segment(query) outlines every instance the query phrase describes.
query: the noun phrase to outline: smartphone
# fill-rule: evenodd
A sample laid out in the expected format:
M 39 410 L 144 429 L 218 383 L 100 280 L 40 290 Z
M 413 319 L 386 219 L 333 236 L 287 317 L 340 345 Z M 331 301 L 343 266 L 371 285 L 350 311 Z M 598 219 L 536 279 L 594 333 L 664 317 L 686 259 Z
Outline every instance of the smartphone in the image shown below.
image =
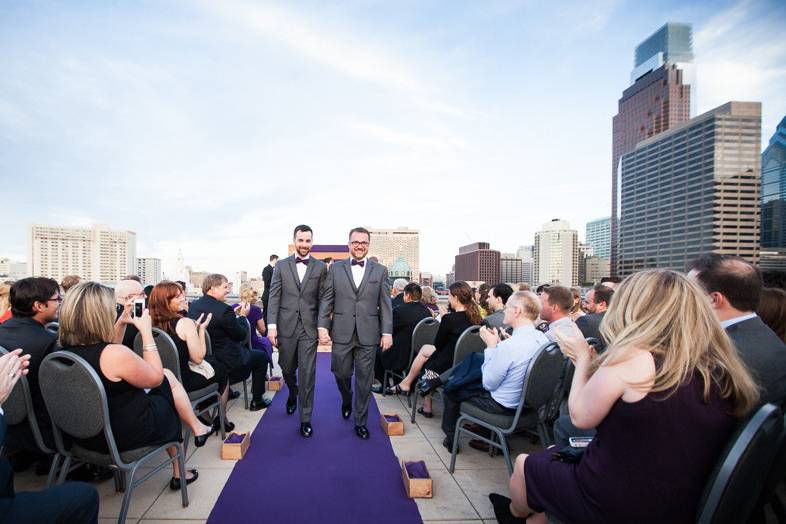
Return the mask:
M 132 313 L 132 317 L 138 318 L 142 316 L 145 308 L 145 299 L 135 299 L 133 304 Z
M 590 443 L 593 439 L 593 437 L 569 437 L 569 443 L 571 447 L 576 448 L 586 448 Z

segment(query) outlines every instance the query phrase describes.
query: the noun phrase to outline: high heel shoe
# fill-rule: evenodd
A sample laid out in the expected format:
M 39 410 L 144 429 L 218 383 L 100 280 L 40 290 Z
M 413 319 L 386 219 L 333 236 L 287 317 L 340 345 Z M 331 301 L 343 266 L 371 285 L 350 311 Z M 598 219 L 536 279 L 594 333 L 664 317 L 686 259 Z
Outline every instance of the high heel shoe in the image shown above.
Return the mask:
M 171 490 L 175 491 L 180 490 L 181 486 L 181 479 L 173 477 L 172 476 L 169 486 Z M 186 478 L 186 485 L 190 484 L 197 480 L 199 475 L 198 470 L 194 469 L 190 469 L 186 471 L 192 473 L 192 478 Z
M 220 430 L 220 424 L 219 417 L 215 417 L 212 424 L 214 433 L 218 434 Z M 229 432 L 233 431 L 235 427 L 234 423 L 230 422 L 225 419 L 224 422 L 224 426 L 225 432 Z
M 194 436 L 194 443 L 195 447 L 200 447 L 204 446 L 212 432 L 212 428 L 211 430 L 204 434 L 199 436 L 195 435 Z
M 401 395 L 410 396 L 413 390 L 403 390 L 400 386 L 400 384 L 397 384 L 393 387 L 389 387 L 385 390 L 387 395 Z

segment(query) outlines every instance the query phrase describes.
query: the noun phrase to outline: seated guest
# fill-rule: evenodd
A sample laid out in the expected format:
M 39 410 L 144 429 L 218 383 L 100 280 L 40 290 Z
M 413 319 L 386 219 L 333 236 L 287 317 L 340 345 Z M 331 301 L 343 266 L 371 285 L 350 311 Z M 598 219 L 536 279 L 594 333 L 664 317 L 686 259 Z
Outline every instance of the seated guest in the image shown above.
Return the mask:
M 586 295 L 586 304 L 587 314 L 579 318 L 575 321 L 576 325 L 586 338 L 592 337 L 598 340 L 599 344 L 596 348 L 599 352 L 605 348 L 605 344 L 599 328 L 602 320 L 608 307 L 614 292 L 611 288 L 606 287 L 605 285 L 599 284 L 592 288 Z
M 513 293 L 512 287 L 505 283 L 497 285 L 490 289 L 488 294 L 487 303 L 491 312 L 489 315 L 484 318 L 481 324 L 488 327 L 505 329 L 507 327 L 503 322 L 505 314 L 504 309 L 508 299 Z
M 422 295 L 421 302 L 431 313 L 432 317 L 437 317 L 440 313 L 438 305 L 438 297 L 431 286 L 422 286 Z
M 81 277 L 77 275 L 69 275 L 64 277 L 60 285 L 61 289 L 64 294 L 72 287 L 77 284 L 81 281 Z
M 459 337 L 469 327 L 480 324 L 481 320 L 479 309 L 473 298 L 472 290 L 466 282 L 461 281 L 450 284 L 448 300 L 453 312 L 443 316 L 433 345 L 427 344 L 422 347 L 413 361 L 409 372 L 405 378 L 389 392 L 410 394 L 413 385 L 420 375 L 421 371 L 425 369 L 424 379 L 436 378 L 452 366 L 454 357 L 455 347 Z M 427 395 L 423 407 L 417 411 L 427 418 L 432 418 L 431 395 Z
M 12 317 L 12 313 L 9 302 L 9 295 L 11 287 L 9 283 L 4 282 L 0 284 L 0 325 Z
M 258 295 L 257 291 L 249 286 L 242 288 L 240 294 L 241 303 L 230 306 L 234 309 L 242 305 L 249 304 L 249 310 L 247 318 L 251 327 L 251 344 L 253 349 L 263 351 L 267 354 L 268 360 L 272 362 L 272 356 L 273 348 L 272 344 L 266 337 L 260 336 L 266 334 L 266 327 L 262 309 L 257 305 L 258 299 Z
M 248 349 L 246 345 L 246 324 L 238 319 L 233 308 L 224 302 L 230 290 L 228 279 L 220 274 L 211 274 L 204 278 L 202 286 L 203 296 L 189 305 L 189 317 L 196 320 L 202 315 L 212 314 L 212 319 L 207 329 L 212 341 L 212 353 L 227 371 L 230 384 L 245 380 L 251 373 L 252 379 L 252 401 L 248 409 L 255 411 L 265 408 L 270 404 L 270 400 L 264 398 L 266 372 L 269 361 L 264 351 Z M 241 316 L 248 316 L 250 305 L 246 303 L 235 310 Z M 225 388 L 223 402 L 228 400 L 229 388 Z M 228 431 L 234 428 L 234 424 L 224 424 Z
M 544 288 L 540 294 L 541 304 L 542 304 L 540 318 L 544 321 L 548 323 L 548 329 L 545 333 L 547 337 L 550 341 L 555 341 L 555 332 L 562 326 L 569 328 L 576 325 L 569 316 L 574 303 L 573 295 L 569 288 L 562 286 L 552 285 Z
M 779 288 L 763 288 L 758 306 L 756 312 L 763 322 L 774 331 L 782 341 L 786 342 L 786 291 Z
M 111 289 L 95 282 L 82 282 L 71 289 L 64 299 L 61 307 L 59 336 L 64 350 L 82 357 L 98 374 L 107 396 L 110 420 L 118 452 L 181 440 L 181 420 L 193 430 L 195 446 L 199 447 L 204 445 L 212 429 L 199 421 L 193 411 L 186 391 L 171 372 L 163 368 L 152 333 L 151 319 L 146 309 L 142 316 L 129 319 L 141 334 L 143 343 L 143 358 L 124 345 L 112 343 L 113 331 L 113 295 Z M 105 434 L 101 432 L 93 437 L 79 441 L 83 447 L 104 453 L 108 451 Z M 179 466 L 175 460 L 170 485 L 171 490 L 180 489 Z M 187 470 L 186 483 L 192 483 L 198 476 L 197 470 Z M 170 456 L 175 456 L 176 448 L 166 449 Z
M 573 299 L 573 304 L 571 308 L 569 316 L 575 322 L 579 318 L 585 315 L 585 312 L 581 308 L 581 289 L 578 287 L 571 287 L 570 289 Z
M 400 306 L 404 304 L 403 295 L 404 289 L 408 283 L 406 279 L 400 278 L 395 279 L 391 287 L 391 297 L 392 307 L 395 308 Z
M 123 345 L 129 348 L 133 348 L 133 344 L 138 331 L 135 325 L 129 322 L 132 307 L 135 300 L 146 298 L 143 288 L 137 277 L 133 278 L 127 277 L 117 284 L 114 291 L 116 303 L 116 311 L 115 334 L 114 341 Z
M 601 278 L 601 282 L 600 283 L 611 289 L 615 291 L 622 281 L 621 277 L 614 277 L 610 276 Z
M 21 348 L 24 354 L 30 357 L 29 368 L 30 372 L 27 377 L 35 413 L 45 441 L 50 447 L 54 447 L 54 442 L 50 427 L 49 418 L 41 393 L 38 381 L 38 370 L 43 359 L 57 348 L 57 335 L 44 328 L 46 324 L 57 319 L 61 299 L 60 294 L 60 287 L 55 280 L 41 277 L 28 277 L 20 280 L 13 284 L 10 293 L 10 303 L 14 316 L 0 326 L 0 345 L 9 351 L 15 348 Z M 28 423 L 26 419 L 23 423 L 8 427 L 6 450 L 25 449 L 34 453 L 38 452 Z
M 492 312 L 489 309 L 487 301 L 488 297 L 491 287 L 489 284 L 481 283 L 474 293 L 474 297 L 475 301 L 479 307 L 481 318 L 485 318 L 489 314 Z
M 155 286 L 150 296 L 149 309 L 152 325 L 168 333 L 177 347 L 180 364 L 180 370 L 183 387 L 189 392 L 202 389 L 213 383 L 218 384 L 222 393 L 227 386 L 227 371 L 214 357 L 206 355 L 206 330 L 213 315 L 202 315 L 195 321 L 183 315 L 185 299 L 185 295 L 180 286 L 172 282 L 164 281 Z M 212 372 L 211 378 L 205 377 Z
M 570 417 L 579 428 L 598 427 L 598 432 L 576 464 L 556 461 L 553 449 L 517 457 L 510 481 L 511 499 L 495 494 L 489 495 L 499 522 L 547 522 L 544 511 L 560 522 L 693 522 L 706 481 L 740 421 L 758 404 L 757 387 L 730 341 L 717 322 L 701 288 L 684 275 L 668 270 L 646 270 L 628 277 L 619 288 L 603 323 L 609 346 L 604 354 L 595 356 L 581 334 L 566 335 L 563 329 L 558 334 L 561 350 L 576 364 L 569 399 Z
M 13 472 L 6 458 L 0 458 L 0 522 L 23 524 L 73 523 L 97 523 L 99 499 L 96 489 L 88 484 L 79 482 L 70 482 L 34 492 L 14 493 Z M 4 404 L 21 375 L 28 375 L 29 356 L 20 357 L 22 350 L 18 349 L 0 357 L 0 405 Z M 6 437 L 4 414 L 0 408 L 0 449 L 4 446 Z
M 425 318 L 431 318 L 431 312 L 421 304 L 421 287 L 416 283 L 412 282 L 405 286 L 402 294 L 403 298 L 403 305 L 393 309 L 393 321 L 392 346 L 385 351 L 378 347 L 375 363 L 375 377 L 383 387 L 388 387 L 388 384 L 382 384 L 385 370 L 389 370 L 401 373 L 409 364 L 413 331 L 416 325 Z
M 713 310 L 721 325 L 732 340 L 741 357 L 756 380 L 763 388 L 762 401 L 782 405 L 786 400 L 786 345 L 755 313 L 761 295 L 762 283 L 759 270 L 744 259 L 729 255 L 722 255 L 713 253 L 701 257 L 692 263 L 689 275 L 700 283 L 709 295 Z
M 443 396 L 444 406 L 442 428 L 446 436 L 442 444 L 448 449 L 452 449 L 456 423 L 460 415 L 460 402 L 466 401 L 489 413 L 505 415 L 514 414 L 521 400 L 524 376 L 532 358 L 539 348 L 549 342 L 544 334 L 535 329 L 534 323 L 540 312 L 540 303 L 537 295 L 529 291 L 515 292 L 510 296 L 504 309 L 504 323 L 513 328 L 513 335 L 500 342 L 499 330 L 482 327 L 480 334 L 487 347 L 484 352 L 481 370 L 482 378 L 482 387 L 472 387 L 471 391 L 467 391 L 469 384 L 463 384 L 459 390 L 452 390 Z

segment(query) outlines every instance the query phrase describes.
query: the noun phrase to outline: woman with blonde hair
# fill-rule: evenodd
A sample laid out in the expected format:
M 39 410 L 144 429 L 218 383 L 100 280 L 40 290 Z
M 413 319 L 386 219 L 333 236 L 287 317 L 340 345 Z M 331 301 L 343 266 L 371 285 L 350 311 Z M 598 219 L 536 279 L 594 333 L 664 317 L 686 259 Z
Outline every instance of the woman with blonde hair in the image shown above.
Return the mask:
M 556 461 L 553 450 L 518 457 L 509 483 L 512 500 L 497 494 L 489 495 L 499 522 L 547 522 L 544 511 L 563 522 L 693 522 L 704 485 L 739 420 L 747 415 L 758 402 L 758 388 L 713 313 L 706 292 L 684 275 L 668 270 L 649 270 L 629 276 L 619 288 L 600 328 L 609 348 L 604 354 L 595 356 L 583 337 L 570 326 L 556 334 L 563 352 L 576 364 L 568 405 L 572 424 L 581 429 L 597 427 L 597 433 L 577 464 Z
M 575 322 L 579 318 L 585 314 L 581 307 L 582 300 L 581 295 L 581 289 L 578 287 L 571 287 L 570 289 L 573 299 L 573 304 L 570 311 L 569 316 L 571 320 Z
M 251 327 L 251 344 L 253 349 L 263 351 L 267 354 L 269 362 L 272 362 L 272 344 L 267 338 L 263 336 L 266 332 L 266 326 L 262 310 L 257 304 L 259 298 L 258 293 L 255 289 L 249 286 L 242 286 L 240 294 L 240 303 L 231 305 L 234 308 L 248 304 L 249 308 L 247 319 Z
M 147 310 L 139 317 L 131 317 L 126 309 L 120 317 L 138 329 L 143 341 L 143 357 L 121 344 L 111 343 L 114 336 L 115 303 L 114 294 L 110 288 L 94 282 L 81 282 L 68 291 L 61 306 L 59 335 L 62 350 L 74 353 L 85 359 L 97 372 L 107 395 L 110 421 L 118 450 L 123 451 L 181 440 L 181 420 L 192 429 L 196 447 L 204 445 L 212 429 L 199 421 L 194 413 L 186 391 L 169 370 L 163 368 L 152 333 L 151 320 Z M 80 440 L 80 444 L 86 448 L 105 453 L 107 448 L 105 436 L 101 433 L 94 437 Z M 174 460 L 170 489 L 180 489 L 179 466 Z M 197 479 L 198 472 L 194 469 L 187 471 L 187 484 Z M 173 447 L 166 450 L 173 457 L 177 450 Z
M 421 302 L 430 312 L 433 318 L 440 314 L 439 308 L 437 304 L 438 302 L 438 297 L 432 287 L 427 286 L 423 286 L 422 291 Z
M 0 283 L 0 324 L 1 324 L 12 317 L 12 314 L 10 304 L 10 292 L 11 286 L 8 282 Z

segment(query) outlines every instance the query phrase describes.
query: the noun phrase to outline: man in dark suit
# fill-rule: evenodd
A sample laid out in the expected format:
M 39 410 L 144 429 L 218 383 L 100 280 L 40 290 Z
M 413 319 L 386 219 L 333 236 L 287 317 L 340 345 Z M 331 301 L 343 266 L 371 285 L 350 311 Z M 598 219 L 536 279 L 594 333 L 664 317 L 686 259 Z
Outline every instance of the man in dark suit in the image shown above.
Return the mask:
M 78 482 L 71 482 L 39 491 L 15 493 L 13 486 L 13 472 L 7 459 L 0 460 L 0 522 L 19 524 L 77 523 L 97 523 L 99 499 L 96 489 L 89 484 Z M 20 357 L 21 348 L 0 357 L 0 406 L 5 402 L 21 376 L 28 374 L 29 356 Z M 0 449 L 2 449 L 6 435 L 5 418 L 0 408 Z
M 407 280 L 402 278 L 398 278 L 393 282 L 392 287 L 392 306 L 394 309 L 403 305 L 404 303 L 404 290 L 407 284 Z
M 268 309 L 270 290 L 274 269 L 279 259 L 278 255 L 272 254 L 269 259 L 269 264 L 262 270 L 262 275 L 264 286 L 262 295 L 263 311 L 263 318 L 266 326 L 268 322 Z
M 314 432 L 311 424 L 316 373 L 316 360 L 318 333 L 317 329 L 318 317 L 324 317 L 324 323 L 329 322 L 329 312 L 325 300 L 327 282 L 327 267 L 323 262 L 310 256 L 313 239 L 313 231 L 308 225 L 299 225 L 294 229 L 293 238 L 296 253 L 278 263 L 272 277 L 270 289 L 270 308 L 268 320 L 268 338 L 279 350 L 279 361 L 289 393 L 286 408 L 287 414 L 293 414 L 300 399 L 300 431 L 302 436 L 308 438 Z
M 335 376 L 342 399 L 342 415 L 346 420 L 353 412 L 351 382 L 354 368 L 355 382 L 354 409 L 355 413 L 355 434 L 362 439 L 368 439 L 367 413 L 373 379 L 376 349 L 379 345 L 384 352 L 392 346 L 392 308 L 390 296 L 390 285 L 386 267 L 367 258 L 370 241 L 370 232 L 363 228 L 354 228 L 349 235 L 350 259 L 335 262 L 329 270 L 329 285 L 326 303 L 333 306 L 332 330 L 328 320 L 320 319 L 322 343 L 328 343 L 332 337 L 331 368 Z
M 403 298 L 402 305 L 398 307 L 393 307 L 392 317 L 393 321 L 392 347 L 384 352 L 378 347 L 375 362 L 375 377 L 382 386 L 371 389 L 376 392 L 381 392 L 381 387 L 388 387 L 390 384 L 382 384 L 385 369 L 400 373 L 408 367 L 411 350 L 413 330 L 418 323 L 425 318 L 432 318 L 430 311 L 421 303 L 422 293 L 421 286 L 411 281 L 405 286 L 401 295 Z
M 252 401 L 248 409 L 254 411 L 266 408 L 271 400 L 263 398 L 265 387 L 265 374 L 269 362 L 266 352 L 249 349 L 246 344 L 248 334 L 246 323 L 237 317 L 234 310 L 224 302 L 229 291 L 229 283 L 225 276 L 218 274 L 212 274 L 205 277 L 202 286 L 203 296 L 189 306 L 189 317 L 196 320 L 202 315 L 212 314 L 212 319 L 208 327 L 212 345 L 212 351 L 218 363 L 227 369 L 230 384 L 245 380 L 251 372 L 252 380 Z M 250 306 L 246 304 L 237 308 L 239 316 L 247 316 Z M 227 403 L 229 387 L 222 394 L 222 402 Z
M 600 332 L 599 327 L 613 295 L 614 291 L 610 288 L 602 284 L 593 287 L 586 295 L 586 302 L 587 314 L 578 318 L 575 322 L 585 338 L 591 337 L 597 339 L 599 343 L 595 350 L 602 351 L 605 347 L 605 342 Z
M 45 329 L 45 325 L 57 319 L 59 307 L 61 301 L 59 285 L 55 280 L 41 277 L 30 277 L 15 282 L 11 288 L 9 296 L 13 317 L 0 325 L 0 345 L 8 350 L 21 348 L 25 355 L 30 355 L 30 372 L 27 378 L 36 415 L 45 440 L 50 446 L 55 447 L 49 424 L 49 417 L 41 393 L 38 381 L 38 369 L 43 359 L 57 348 L 57 335 Z M 38 450 L 35 444 L 27 421 L 14 426 L 9 426 L 7 449 L 15 450 L 24 449 L 37 454 Z
M 758 269 L 740 257 L 712 253 L 701 257 L 691 264 L 689 275 L 700 283 L 709 294 L 714 312 L 734 344 L 743 360 L 758 382 L 763 388 L 761 400 L 783 406 L 786 401 L 786 346 L 769 327 L 765 325 L 755 313 L 762 289 L 762 279 Z

